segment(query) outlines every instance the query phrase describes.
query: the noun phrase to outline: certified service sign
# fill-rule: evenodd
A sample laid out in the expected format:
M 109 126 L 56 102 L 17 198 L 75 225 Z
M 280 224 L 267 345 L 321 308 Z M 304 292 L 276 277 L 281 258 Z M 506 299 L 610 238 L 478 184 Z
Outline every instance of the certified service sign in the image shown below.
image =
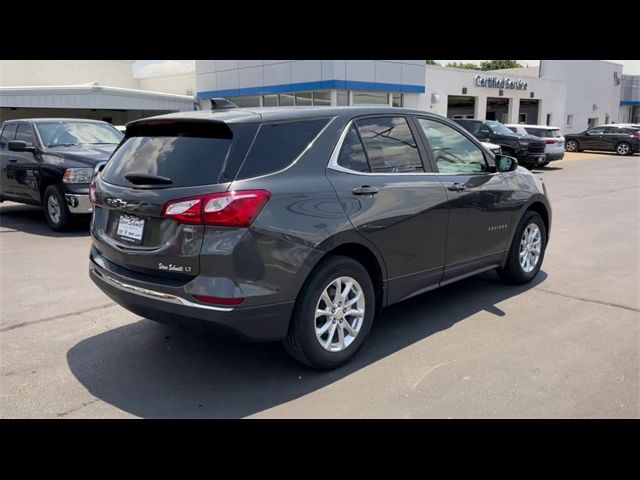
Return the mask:
M 480 75 L 476 75 L 474 79 L 474 85 L 477 87 L 481 87 L 502 89 L 506 89 L 521 90 L 526 91 L 528 86 L 527 82 L 520 80 L 511 80 L 510 78 L 500 77 L 492 76 L 494 77 L 484 77 Z

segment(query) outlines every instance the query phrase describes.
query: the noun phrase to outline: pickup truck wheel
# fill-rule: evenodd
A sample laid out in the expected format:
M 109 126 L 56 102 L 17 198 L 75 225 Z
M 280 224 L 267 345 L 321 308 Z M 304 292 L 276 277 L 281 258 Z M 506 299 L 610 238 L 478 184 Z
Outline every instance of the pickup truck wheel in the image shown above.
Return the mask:
M 58 185 L 51 185 L 47 187 L 43 196 L 43 204 L 46 220 L 50 227 L 55 231 L 65 231 L 69 229 L 73 222 L 72 216 L 67 206 L 65 198 Z

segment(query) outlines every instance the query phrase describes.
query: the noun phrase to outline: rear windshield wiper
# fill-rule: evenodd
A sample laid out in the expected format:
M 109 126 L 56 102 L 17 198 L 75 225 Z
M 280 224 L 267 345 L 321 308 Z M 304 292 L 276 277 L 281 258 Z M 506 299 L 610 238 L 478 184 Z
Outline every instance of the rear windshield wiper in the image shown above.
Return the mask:
M 125 179 L 126 179 L 131 183 L 138 185 L 168 184 L 172 184 L 174 182 L 169 178 L 157 175 L 142 173 L 129 173 L 124 175 Z

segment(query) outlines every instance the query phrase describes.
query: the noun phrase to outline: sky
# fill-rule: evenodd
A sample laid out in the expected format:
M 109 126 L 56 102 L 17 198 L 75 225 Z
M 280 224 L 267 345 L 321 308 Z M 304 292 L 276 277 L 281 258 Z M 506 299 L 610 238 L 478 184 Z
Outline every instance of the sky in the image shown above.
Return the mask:
M 195 69 L 195 60 L 137 60 L 134 64 L 133 69 L 135 77 L 143 77 L 181 73 L 186 73 Z M 612 62 L 619 63 L 624 65 L 623 74 L 640 75 L 640 60 L 607 60 Z M 445 65 L 450 62 L 476 63 L 479 65 L 483 60 L 436 60 L 441 64 Z M 527 66 L 537 66 L 540 60 L 516 60 L 521 64 Z

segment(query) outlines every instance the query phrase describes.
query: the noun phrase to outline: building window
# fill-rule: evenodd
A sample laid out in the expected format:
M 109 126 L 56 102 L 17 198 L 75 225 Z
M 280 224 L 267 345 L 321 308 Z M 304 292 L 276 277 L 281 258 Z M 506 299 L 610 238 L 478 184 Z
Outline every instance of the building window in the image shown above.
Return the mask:
M 241 97 L 229 97 L 228 100 L 235 104 L 239 107 L 259 107 L 261 102 L 261 96 L 243 96 Z
M 404 107 L 403 103 L 404 97 L 403 99 L 403 94 L 398 93 L 395 93 L 391 94 L 391 105 L 394 107 Z
M 375 92 L 358 92 L 354 91 L 352 104 L 355 105 L 389 105 L 388 95 L 387 93 Z
M 609 124 L 610 117 L 607 113 L 607 115 L 605 115 L 605 124 Z
M 572 127 L 573 123 L 573 115 L 571 114 L 569 115 L 567 115 L 566 126 L 568 127 Z
M 279 106 L 293 106 L 294 104 L 294 95 L 292 94 L 280 94 L 282 95 L 278 95 L 279 102 Z
M 263 98 L 263 106 L 267 107 L 278 106 L 278 95 L 264 95 Z
M 552 114 L 551 115 L 550 113 L 546 115 L 546 124 L 547 126 L 551 126 L 551 122 Z
M 344 90 L 337 90 L 337 106 L 348 106 L 349 104 L 349 92 Z
M 295 94 L 295 105 L 298 106 L 311 106 L 312 104 L 312 92 L 299 92 Z
M 331 104 L 330 91 L 319 91 L 313 92 L 313 106 L 330 106 Z
M 527 114 L 525 113 L 519 113 L 519 123 L 522 124 L 526 124 L 527 120 Z

